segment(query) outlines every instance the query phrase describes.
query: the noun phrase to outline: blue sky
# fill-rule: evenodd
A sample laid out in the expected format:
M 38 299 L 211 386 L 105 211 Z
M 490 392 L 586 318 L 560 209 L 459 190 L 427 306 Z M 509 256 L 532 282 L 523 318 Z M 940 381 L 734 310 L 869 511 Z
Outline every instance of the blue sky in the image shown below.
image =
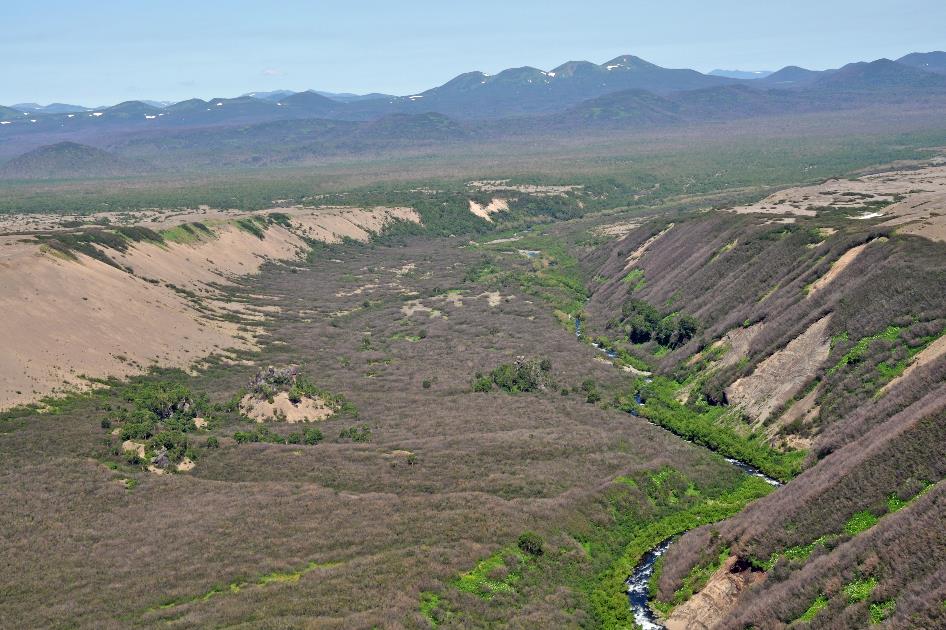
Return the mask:
M 133 99 L 180 100 L 191 97 L 233 96 L 254 90 L 293 89 L 409 94 L 443 83 L 463 71 L 478 70 L 493 73 L 507 67 L 527 65 L 548 69 L 573 58 L 601 62 L 627 52 L 667 67 L 746 69 L 775 69 L 790 64 L 816 68 L 837 67 L 849 61 L 901 56 L 910 51 L 946 50 L 946 1 L 916 0 L 906 3 L 873 0 L 715 1 L 604 1 L 391 0 L 305 1 L 126 0 L 9 2 L 0 7 L 0 103 L 61 101 L 93 106 Z

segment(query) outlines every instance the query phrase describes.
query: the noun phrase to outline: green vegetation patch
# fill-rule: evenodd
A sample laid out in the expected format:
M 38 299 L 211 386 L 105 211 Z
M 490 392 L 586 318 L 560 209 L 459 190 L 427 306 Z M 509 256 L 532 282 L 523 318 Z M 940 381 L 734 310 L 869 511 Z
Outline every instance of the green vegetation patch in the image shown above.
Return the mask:
M 638 404 L 633 396 L 626 396 L 620 401 L 624 410 L 644 417 L 690 441 L 707 447 L 722 454 L 748 463 L 770 476 L 785 482 L 799 473 L 806 453 L 800 450 L 784 451 L 775 450 L 760 436 L 745 436 L 726 426 L 722 419 L 732 412 L 727 408 L 703 405 L 700 409 L 685 405 L 676 400 L 675 395 L 680 385 L 671 379 L 657 376 L 650 383 L 638 378 L 635 389 L 643 404 Z
M 517 569 L 511 569 L 507 564 L 513 557 L 521 563 L 529 560 L 529 555 L 517 547 L 510 546 L 502 549 L 477 563 L 473 569 L 459 575 L 453 584 L 460 590 L 474 594 L 485 599 L 490 599 L 496 594 L 502 592 L 511 592 L 515 584 L 521 577 L 521 572 Z
M 216 596 L 226 594 L 238 594 L 247 587 L 253 586 L 264 587 L 272 584 L 291 583 L 297 582 L 306 574 L 318 569 L 329 569 L 342 564 L 338 562 L 319 563 L 313 561 L 308 563 L 303 567 L 297 570 L 285 572 L 276 571 L 262 575 L 252 580 L 238 579 L 221 585 L 215 586 L 202 594 L 190 597 L 169 599 L 147 610 L 146 612 L 168 609 L 199 601 L 206 601 Z
M 623 304 L 620 318 L 608 322 L 608 329 L 619 329 L 630 343 L 640 344 L 654 341 L 665 350 L 677 348 L 689 342 L 701 328 L 701 323 L 692 316 L 676 312 L 664 315 L 655 307 L 641 299 L 630 299 Z
M 265 219 L 258 217 L 246 217 L 237 219 L 232 223 L 239 229 L 255 236 L 261 240 L 265 238 L 265 230 L 267 226 L 267 222 Z
M 585 284 L 583 273 L 577 259 L 570 253 L 567 244 L 558 238 L 543 236 L 528 236 L 514 242 L 491 245 L 496 249 L 520 256 L 519 251 L 540 252 L 537 256 L 531 257 L 531 270 L 512 272 L 503 277 L 519 284 L 523 291 L 547 302 L 556 310 L 569 316 L 578 315 L 591 294 Z
M 893 613 L 896 607 L 896 602 L 892 599 L 869 604 L 868 610 L 869 620 L 870 624 L 877 624 L 881 623 L 890 617 Z
M 502 364 L 487 374 L 479 372 L 474 376 L 472 386 L 473 392 L 491 392 L 494 386 L 509 393 L 532 392 L 550 389 L 554 387 L 551 371 L 552 367 L 551 361 L 547 359 L 531 359 L 527 360 L 517 360 L 515 364 Z
M 797 621 L 806 623 L 812 621 L 816 615 L 826 608 L 829 602 L 828 598 L 823 593 L 815 599 L 807 610 L 799 617 Z
M 161 231 L 160 235 L 166 241 L 181 244 L 192 244 L 209 238 L 213 238 L 215 234 L 204 224 L 197 221 L 192 223 L 184 223 Z
M 878 522 L 879 518 L 867 509 L 856 513 L 848 520 L 844 527 L 844 533 L 853 536 L 864 531 L 871 528 Z
M 877 586 L 878 582 L 876 578 L 872 577 L 855 580 L 845 586 L 843 591 L 848 600 L 848 602 L 852 604 L 866 600 Z
M 848 364 L 855 363 L 861 359 L 867 351 L 870 344 L 875 341 L 880 340 L 893 340 L 898 337 L 902 329 L 898 326 L 889 326 L 884 331 L 876 335 L 861 338 L 856 344 L 843 355 L 836 365 L 831 368 L 827 373 L 832 374 Z M 842 337 L 835 336 L 832 340 L 836 339 L 842 339 Z M 847 339 L 845 333 L 843 339 Z
M 648 524 L 635 524 L 628 533 L 630 540 L 625 545 L 621 554 L 586 587 L 595 614 L 601 627 L 614 628 L 634 627 L 633 617 L 629 607 L 623 585 L 645 553 L 663 541 L 690 529 L 706 524 L 720 521 L 738 512 L 752 501 L 768 494 L 774 489 L 759 477 L 747 476 L 736 488 L 715 498 L 709 498 L 693 493 L 688 497 L 691 507 L 674 512 Z

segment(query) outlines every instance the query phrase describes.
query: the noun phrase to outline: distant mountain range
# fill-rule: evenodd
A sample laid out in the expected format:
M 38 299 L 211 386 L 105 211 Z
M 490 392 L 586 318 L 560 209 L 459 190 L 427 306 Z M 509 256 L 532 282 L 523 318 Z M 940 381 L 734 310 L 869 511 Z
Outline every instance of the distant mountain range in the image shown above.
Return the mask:
M 750 80 L 764 78 L 772 74 L 772 71 L 754 71 L 732 70 L 715 69 L 708 74 L 712 76 L 718 76 L 727 78 L 742 79 Z
M 531 133 L 575 133 L 595 129 L 630 129 L 871 107 L 946 106 L 946 52 L 913 53 L 900 59 L 852 63 L 836 70 L 815 71 L 793 66 L 754 79 L 702 73 L 693 70 L 664 68 L 627 54 L 601 64 L 573 60 L 548 71 L 527 67 L 508 69 L 492 76 L 479 72 L 465 73 L 438 87 L 410 96 L 279 91 L 250 93 L 236 98 L 192 99 L 175 103 L 129 101 L 105 108 L 88 109 L 66 104 L 0 106 L 0 161 L 48 145 L 58 147 L 52 156 L 42 153 L 28 157 L 38 173 L 65 171 L 77 148 L 56 143 L 74 142 L 135 159 L 114 169 L 101 154 L 89 155 L 98 172 L 124 172 L 134 164 L 187 161 L 201 148 L 216 147 L 220 165 L 239 165 L 301 160 L 309 156 L 385 150 Z M 22 164 L 0 172 L 7 178 L 28 172 Z
M 159 114 L 166 125 L 172 120 L 180 124 L 245 121 L 254 118 L 278 120 L 315 116 L 353 120 L 368 120 L 395 113 L 433 111 L 461 119 L 488 119 L 514 115 L 561 111 L 588 99 L 625 90 L 640 89 L 657 94 L 744 83 L 755 87 L 782 88 L 810 86 L 816 79 L 832 74 L 837 70 L 814 71 L 791 65 L 776 71 L 714 70 L 707 75 L 688 69 L 663 68 L 631 55 L 624 55 L 601 64 L 584 61 L 569 61 L 549 71 L 528 67 L 507 69 L 495 75 L 473 72 L 462 74 L 442 85 L 413 95 L 402 96 L 374 93 L 364 95 L 318 91 L 294 92 L 287 90 L 248 93 L 236 98 L 192 99 L 176 103 L 144 100 L 136 101 L 161 112 L 141 109 L 138 113 L 146 120 L 157 120 Z M 32 116 L 83 114 L 106 123 L 114 114 L 131 111 L 128 103 L 96 108 L 60 103 L 46 105 L 19 103 L 0 110 L 0 121 L 23 121 Z M 897 60 L 897 64 L 933 73 L 946 74 L 946 52 L 910 53 Z

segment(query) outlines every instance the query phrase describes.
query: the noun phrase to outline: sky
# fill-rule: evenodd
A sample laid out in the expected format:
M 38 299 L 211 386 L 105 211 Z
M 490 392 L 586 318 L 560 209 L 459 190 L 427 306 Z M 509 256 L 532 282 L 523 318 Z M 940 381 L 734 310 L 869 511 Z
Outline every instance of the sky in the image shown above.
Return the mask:
M 337 92 L 411 94 L 443 83 L 464 71 L 479 70 L 492 74 L 509 67 L 532 66 L 547 70 L 571 59 L 601 63 L 622 54 L 633 54 L 664 67 L 688 67 L 706 72 L 714 69 L 775 70 L 788 64 L 823 70 L 853 61 L 900 57 L 908 52 L 946 49 L 946 1 L 925 0 L 897 3 L 886 0 L 700 1 L 498 0 L 349 0 L 345 1 L 163 0 L 46 0 L 42 2 L 9 2 L 0 5 L 0 104 L 65 102 L 93 107 L 138 99 L 178 101 L 190 98 L 230 97 L 253 91 L 314 89 Z

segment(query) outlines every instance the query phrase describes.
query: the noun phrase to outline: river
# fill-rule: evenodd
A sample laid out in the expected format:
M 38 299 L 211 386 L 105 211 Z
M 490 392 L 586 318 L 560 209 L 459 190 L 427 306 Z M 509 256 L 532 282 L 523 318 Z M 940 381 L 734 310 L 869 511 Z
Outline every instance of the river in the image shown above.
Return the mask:
M 669 548 L 675 537 L 663 541 L 645 553 L 626 581 L 628 601 L 636 622 L 644 630 L 661 630 L 665 628 L 649 605 L 649 582 L 658 560 Z M 734 458 L 723 456 L 726 461 L 746 474 L 758 477 L 775 487 L 782 486 L 781 482 L 768 476 L 749 464 Z M 591 344 L 597 349 L 613 360 L 618 356 L 615 352 L 596 344 Z M 581 319 L 575 316 L 575 339 L 582 340 Z M 645 404 L 640 395 L 636 392 L 635 401 L 639 407 Z M 649 423 L 671 433 L 672 432 L 648 420 Z M 630 409 L 629 414 L 640 417 L 636 411 Z

